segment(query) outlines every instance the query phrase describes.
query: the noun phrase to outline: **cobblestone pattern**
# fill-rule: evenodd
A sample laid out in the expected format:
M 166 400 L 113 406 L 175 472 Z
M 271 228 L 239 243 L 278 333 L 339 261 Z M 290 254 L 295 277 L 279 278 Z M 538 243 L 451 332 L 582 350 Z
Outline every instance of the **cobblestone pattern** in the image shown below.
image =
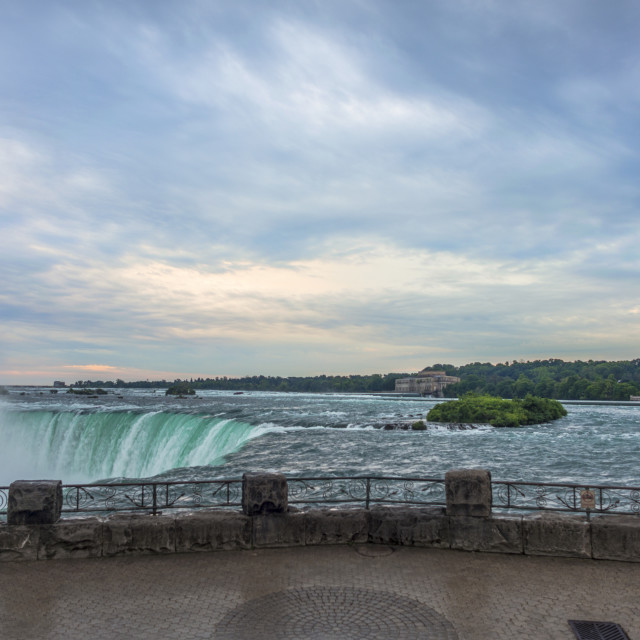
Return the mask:
M 245 640 L 254 636 L 257 628 L 264 637 L 285 640 L 356 640 L 364 638 L 374 640 L 457 640 L 458 636 L 451 624 L 436 612 L 420 602 L 390 593 L 349 587 L 329 587 L 318 586 L 277 592 L 245 603 L 232 611 L 217 625 L 214 637 L 223 640 Z
M 167 639 L 204 640 L 216 637 L 216 627 L 228 634 L 233 630 L 220 627 L 240 607 L 277 593 L 294 591 L 311 595 L 313 589 L 344 589 L 379 593 L 390 601 L 412 603 L 451 625 L 460 640 L 510 640 L 517 639 L 575 640 L 567 620 L 602 620 L 620 623 L 632 640 L 640 640 L 640 564 L 567 558 L 475 553 L 434 549 L 398 547 L 388 555 L 367 556 L 357 552 L 366 547 L 328 546 L 207 553 L 19 562 L 0 564 L 0 637 L 4 640 L 162 640 Z M 266 612 L 263 624 L 242 640 L 279 638 L 283 636 L 261 632 L 270 615 L 278 615 L 276 608 Z M 354 617 L 366 605 L 353 606 Z M 351 637 L 358 637 L 355 625 Z

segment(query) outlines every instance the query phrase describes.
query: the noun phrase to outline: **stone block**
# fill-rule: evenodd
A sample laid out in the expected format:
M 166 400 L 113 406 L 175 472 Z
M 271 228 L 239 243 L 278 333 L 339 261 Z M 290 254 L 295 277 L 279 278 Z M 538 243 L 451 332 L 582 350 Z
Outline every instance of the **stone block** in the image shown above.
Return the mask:
M 243 513 L 250 516 L 273 513 L 285 513 L 288 508 L 288 487 L 286 478 L 283 474 L 273 473 L 244 473 L 242 487 L 242 505 Z
M 176 532 L 176 552 L 190 552 L 238 549 L 249 549 L 252 545 L 252 522 L 251 518 L 238 511 L 226 510 L 212 510 L 187 513 L 178 515 L 175 520 Z
M 22 525 L 14 525 L 0 524 L 0 561 L 36 560 L 38 556 L 38 550 L 40 531 L 40 527 L 36 526 Z
M 449 548 L 450 544 L 449 533 L 449 518 L 440 507 L 421 508 L 413 507 L 378 506 L 371 509 L 369 517 L 369 542 L 379 544 L 385 544 L 442 548 Z
M 38 559 L 71 558 L 85 558 L 100 557 L 102 553 L 102 519 L 95 517 L 64 519 L 52 525 L 40 526 L 40 536 L 38 554 Z
M 451 548 L 459 550 L 519 554 L 523 554 L 522 517 L 516 516 L 502 516 L 498 515 L 490 518 L 482 518 L 466 516 L 454 516 L 449 519 L 451 543 Z
M 591 522 L 592 544 L 592 558 L 632 562 L 640 562 L 640 516 L 605 515 L 592 518 Z
M 252 517 L 253 530 L 252 534 L 253 546 L 258 547 L 280 547 L 305 546 L 305 530 L 306 520 L 304 511 L 294 513 L 274 513 L 267 515 L 258 515 Z
M 54 524 L 60 517 L 62 505 L 62 482 L 53 480 L 34 480 L 32 481 L 15 481 L 10 485 L 8 501 L 7 520 L 8 525 L 27 525 Z
M 368 512 L 363 509 L 314 509 L 304 512 L 305 524 L 305 545 L 365 543 L 368 541 L 368 527 L 369 523 Z
M 132 515 L 118 514 L 106 518 L 103 522 L 103 546 L 102 555 L 107 556 L 138 554 L 156 554 L 175 553 L 176 539 L 175 517 L 167 515 L 154 516 L 147 514 L 136 514 Z
M 537 513 L 523 518 L 524 554 L 531 555 L 591 558 L 591 543 L 590 524 L 584 516 L 558 514 L 550 513 Z
M 491 516 L 492 500 L 491 474 L 488 470 L 480 469 L 459 469 L 446 472 L 445 477 L 446 513 L 450 516 L 464 516 L 487 517 Z

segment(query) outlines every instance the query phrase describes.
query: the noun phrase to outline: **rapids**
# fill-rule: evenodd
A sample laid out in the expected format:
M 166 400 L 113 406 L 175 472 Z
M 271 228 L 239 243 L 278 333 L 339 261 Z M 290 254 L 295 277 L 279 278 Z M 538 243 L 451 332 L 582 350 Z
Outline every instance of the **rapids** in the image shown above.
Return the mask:
M 355 395 L 207 392 L 183 400 L 148 390 L 117 390 L 105 396 L 91 398 L 35 388 L 22 390 L 14 389 L 0 401 L 0 487 L 18 479 L 54 478 L 67 483 L 130 478 L 194 479 L 239 478 L 243 472 L 261 470 L 280 471 L 288 475 L 325 476 L 352 475 L 442 476 L 449 468 L 482 467 L 492 470 L 493 479 L 640 485 L 637 462 L 640 457 L 640 407 L 628 405 L 567 405 L 569 415 L 554 423 L 514 429 L 497 429 L 482 425 L 470 430 L 452 430 L 432 423 L 426 431 L 384 430 L 386 424 L 408 422 L 424 417 L 436 400 Z

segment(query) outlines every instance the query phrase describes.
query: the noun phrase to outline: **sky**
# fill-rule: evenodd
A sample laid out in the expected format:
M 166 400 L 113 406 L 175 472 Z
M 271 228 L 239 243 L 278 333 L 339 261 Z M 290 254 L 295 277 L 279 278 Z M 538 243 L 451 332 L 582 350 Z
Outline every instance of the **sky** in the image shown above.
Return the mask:
M 154 0 L 4 0 L 0 25 L 0 384 L 49 384 L 55 380 L 132 380 L 255 375 L 297 375 L 411 372 L 433 364 L 546 359 L 621 360 L 640 357 L 640 4 L 631 0 L 604 3 L 597 0 L 270 0 Z

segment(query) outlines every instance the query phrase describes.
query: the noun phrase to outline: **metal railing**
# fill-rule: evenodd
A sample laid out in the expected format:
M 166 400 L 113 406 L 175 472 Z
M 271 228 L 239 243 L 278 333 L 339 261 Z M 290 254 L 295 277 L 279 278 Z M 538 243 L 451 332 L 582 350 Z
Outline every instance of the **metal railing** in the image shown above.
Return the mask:
M 206 481 L 181 481 L 91 484 L 80 484 L 62 485 L 63 498 L 62 513 L 104 513 L 126 511 L 144 511 L 157 515 L 161 510 L 174 509 L 190 509 L 241 506 L 242 481 L 225 479 Z M 8 502 L 9 487 L 0 487 L 0 515 L 6 515 Z
M 631 487 L 612 485 L 596 485 L 561 483 L 531 483 L 504 481 L 492 481 L 493 509 L 552 511 L 580 513 L 611 513 L 633 515 L 640 515 L 640 487 Z
M 219 480 L 88 484 L 63 485 L 63 514 L 142 511 L 154 514 L 173 509 L 191 510 L 205 508 L 239 507 L 242 503 L 242 479 L 223 479 Z M 446 506 L 445 483 L 444 478 L 390 477 L 380 476 L 346 477 L 305 477 L 288 479 L 289 504 L 302 506 L 317 505 L 360 505 L 367 509 L 374 505 Z M 492 481 L 493 510 L 518 511 L 552 511 L 590 514 L 595 513 L 610 513 L 640 515 L 640 487 L 635 487 L 558 483 L 535 483 L 504 481 Z M 0 517 L 5 518 L 7 511 L 9 487 L 0 487 Z
M 189 509 L 241 506 L 242 480 L 226 480 L 204 481 L 177 481 L 101 484 L 85 484 L 63 485 L 63 513 L 79 513 L 142 510 L 157 515 L 161 510 L 176 509 Z
M 443 478 L 381 477 L 340 477 L 332 478 L 322 477 L 288 478 L 289 504 L 311 505 L 315 504 L 326 505 L 355 503 L 363 505 L 367 509 L 373 504 L 401 504 L 431 506 L 442 506 L 446 505 L 445 492 L 445 482 Z

